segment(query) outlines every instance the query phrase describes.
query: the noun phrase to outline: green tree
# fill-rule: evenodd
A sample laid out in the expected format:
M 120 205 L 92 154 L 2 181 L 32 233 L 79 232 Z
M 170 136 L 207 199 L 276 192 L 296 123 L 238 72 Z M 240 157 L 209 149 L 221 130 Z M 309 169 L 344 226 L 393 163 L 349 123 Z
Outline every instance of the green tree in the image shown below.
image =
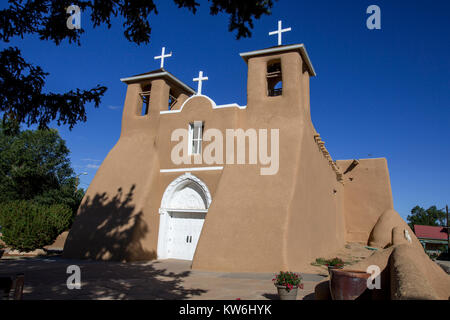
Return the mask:
M 445 226 L 446 222 L 446 214 L 443 209 L 439 209 L 438 210 L 436 206 L 432 206 L 425 210 L 423 207 L 415 206 L 411 211 L 411 215 L 408 215 L 407 220 L 409 225 L 413 230 L 413 225 L 418 225 L 441 226 Z
M 40 128 L 46 128 L 51 121 L 56 121 L 60 124 L 68 124 L 70 129 L 80 121 L 86 121 L 85 104 L 92 102 L 98 107 L 107 88 L 99 85 L 89 90 L 76 89 L 65 93 L 44 92 L 45 78 L 48 74 L 39 67 L 26 62 L 22 57 L 19 48 L 9 47 L 0 52 L 0 112 L 3 116 L 3 124 L 7 132 L 17 132 L 21 123 L 38 124 Z M 49 40 L 58 45 L 64 40 L 80 45 L 80 36 L 85 31 L 75 29 L 71 30 L 66 27 L 67 15 L 66 8 L 72 5 L 72 0 L 9 0 L 9 7 L 0 10 L 0 41 L 9 42 L 12 37 L 23 37 L 28 34 L 38 35 L 41 40 Z M 149 43 L 151 31 L 149 20 L 150 14 L 158 14 L 157 8 L 153 0 L 107 0 L 80 0 L 75 3 L 83 11 L 89 10 L 94 28 L 103 25 L 111 28 L 111 19 L 118 16 L 123 17 L 124 35 L 126 39 L 139 45 Z M 210 15 L 216 15 L 223 12 L 230 16 L 228 30 L 237 32 L 236 38 L 250 37 L 254 19 L 258 19 L 263 15 L 268 15 L 273 5 L 273 0 L 244 1 L 240 0 L 210 0 Z M 195 14 L 199 5 L 195 0 L 173 0 L 179 8 L 184 8 Z
M 28 200 L 37 204 L 49 206 L 55 204 L 63 204 L 70 208 L 74 216 L 84 194 L 83 190 L 78 190 L 73 170 L 70 165 L 69 152 L 65 142 L 55 129 L 47 130 L 27 130 L 14 135 L 6 135 L 0 125 L 0 203 L 8 202 L 12 200 Z
M 72 214 L 72 210 L 65 205 L 59 204 L 54 204 L 49 206 L 38 204 L 28 200 L 18 200 L 14 201 L 6 202 L 0 204 L 0 224 L 2 227 L 2 240 L 5 244 L 14 249 L 27 252 L 42 248 L 53 243 L 59 234 L 68 228 L 71 222 Z

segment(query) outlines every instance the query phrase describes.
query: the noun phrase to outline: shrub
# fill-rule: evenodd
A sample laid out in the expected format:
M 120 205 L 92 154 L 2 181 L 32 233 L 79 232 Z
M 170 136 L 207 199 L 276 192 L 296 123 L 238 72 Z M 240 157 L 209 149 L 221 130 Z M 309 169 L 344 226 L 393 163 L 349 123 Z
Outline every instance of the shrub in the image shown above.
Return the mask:
M 303 288 L 303 284 L 301 283 L 302 279 L 302 278 L 299 274 L 291 272 L 285 272 L 281 271 L 280 273 L 275 275 L 275 278 L 271 279 L 273 280 L 275 285 L 284 286 L 286 287 L 287 291 L 288 291 L 292 290 L 295 286 L 296 289 L 298 287 Z
M 336 257 L 332 259 L 317 258 L 311 265 L 318 266 L 330 266 L 339 268 L 343 267 L 346 263 L 341 259 L 337 257 Z
M 328 266 L 340 268 L 344 266 L 344 261 L 342 259 L 335 257 L 335 258 L 327 260 L 326 266 Z
M 317 266 L 326 265 L 327 261 L 326 259 L 322 258 L 316 258 L 315 262 L 311 263 L 311 265 Z
M 2 239 L 7 246 L 20 251 L 29 252 L 41 248 L 54 242 L 59 234 L 68 229 L 72 216 L 72 209 L 68 206 L 59 204 L 47 206 L 38 204 L 25 200 L 18 200 L 7 202 L 0 204 L 0 224 L 2 227 Z
M 437 257 L 438 259 L 439 253 L 435 252 L 426 252 L 430 259 L 435 260 Z

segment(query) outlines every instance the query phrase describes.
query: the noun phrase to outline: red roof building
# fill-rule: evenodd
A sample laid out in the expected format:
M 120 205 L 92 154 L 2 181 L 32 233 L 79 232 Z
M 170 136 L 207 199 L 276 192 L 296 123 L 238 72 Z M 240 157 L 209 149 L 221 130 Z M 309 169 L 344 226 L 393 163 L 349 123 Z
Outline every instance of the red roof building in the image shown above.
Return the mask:
M 418 238 L 422 238 L 438 240 L 447 240 L 448 234 L 447 236 L 446 228 L 439 226 L 432 226 L 418 225 L 414 225 L 414 231 L 415 233 Z
M 446 227 L 438 226 L 414 225 L 414 231 L 417 237 L 422 244 L 426 250 L 439 250 L 442 246 L 446 246 L 448 242 L 448 236 L 447 232 Z

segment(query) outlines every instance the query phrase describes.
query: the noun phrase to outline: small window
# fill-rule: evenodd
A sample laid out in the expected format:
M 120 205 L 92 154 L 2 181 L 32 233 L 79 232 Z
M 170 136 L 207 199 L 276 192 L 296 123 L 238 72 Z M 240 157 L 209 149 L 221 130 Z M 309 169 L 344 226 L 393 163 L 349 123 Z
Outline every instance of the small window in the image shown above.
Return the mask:
M 202 140 L 203 126 L 204 126 L 202 121 L 193 121 L 195 122 L 189 124 L 189 148 L 188 152 L 192 155 L 201 154 L 202 150 Z
M 281 62 L 278 58 L 277 60 L 273 60 L 268 62 L 267 67 L 267 72 L 266 79 L 267 77 L 268 96 L 278 96 L 282 95 L 282 79 Z
M 139 94 L 141 98 L 142 102 L 142 105 L 141 110 L 139 113 L 139 115 L 143 116 L 147 115 L 149 111 L 150 99 L 150 85 L 143 87 L 141 92 Z

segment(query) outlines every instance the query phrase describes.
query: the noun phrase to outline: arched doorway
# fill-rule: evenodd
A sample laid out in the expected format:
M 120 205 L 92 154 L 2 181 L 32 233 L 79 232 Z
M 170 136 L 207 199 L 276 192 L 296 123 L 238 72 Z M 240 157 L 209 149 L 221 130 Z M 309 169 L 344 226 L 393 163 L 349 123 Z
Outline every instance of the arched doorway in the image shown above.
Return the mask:
M 166 189 L 163 196 L 160 209 L 160 221 L 158 241 L 158 259 L 164 259 L 171 258 L 175 259 L 192 260 L 201 232 L 206 214 L 211 202 L 211 195 L 207 186 L 199 179 L 190 173 L 187 173 L 173 180 Z

